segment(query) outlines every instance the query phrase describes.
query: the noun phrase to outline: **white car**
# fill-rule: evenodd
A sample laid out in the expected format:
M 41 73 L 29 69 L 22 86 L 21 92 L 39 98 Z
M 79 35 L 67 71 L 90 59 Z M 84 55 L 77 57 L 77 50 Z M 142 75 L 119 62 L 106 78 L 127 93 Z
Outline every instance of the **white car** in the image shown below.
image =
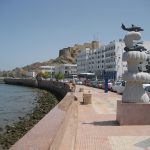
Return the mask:
M 63 79 L 63 83 L 69 83 L 69 80 L 67 79 Z
M 150 86 L 150 84 L 143 84 L 143 88 L 145 89 L 145 88 Z
M 148 95 L 150 99 L 150 84 L 143 84 L 144 91 L 148 94 Z
M 120 94 L 122 94 L 125 88 L 125 81 L 117 81 L 114 83 L 113 84 L 111 88 L 111 91 L 114 91 Z
M 82 85 L 83 84 L 82 81 L 78 80 L 75 80 L 75 83 L 78 85 Z
M 118 91 L 116 89 L 121 83 L 121 81 L 117 81 L 113 83 L 112 82 L 111 89 L 110 90 L 114 92 Z
M 118 94 L 123 94 L 123 92 L 125 88 L 125 81 L 122 81 L 120 85 L 118 86 L 117 86 L 116 90 Z

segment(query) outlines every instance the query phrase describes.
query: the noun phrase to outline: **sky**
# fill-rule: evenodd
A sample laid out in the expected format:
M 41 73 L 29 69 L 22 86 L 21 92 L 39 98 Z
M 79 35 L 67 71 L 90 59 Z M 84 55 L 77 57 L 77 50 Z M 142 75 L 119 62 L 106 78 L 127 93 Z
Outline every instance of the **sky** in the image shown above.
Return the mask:
M 63 48 L 68 47 L 74 46 L 74 44 L 81 44 L 95 40 L 99 40 L 101 43 L 106 44 L 114 40 L 118 41 L 120 39 L 124 37 L 125 33 L 121 28 L 121 24 L 124 23 L 127 27 L 133 24 L 140 26 L 145 29 L 142 33 L 142 40 L 146 41 L 150 40 L 150 0 L 0 0 L 0 71 L 13 69 L 17 67 L 21 67 L 37 62 L 41 62 L 46 61 L 50 59 L 55 59 L 59 54 L 59 50 Z

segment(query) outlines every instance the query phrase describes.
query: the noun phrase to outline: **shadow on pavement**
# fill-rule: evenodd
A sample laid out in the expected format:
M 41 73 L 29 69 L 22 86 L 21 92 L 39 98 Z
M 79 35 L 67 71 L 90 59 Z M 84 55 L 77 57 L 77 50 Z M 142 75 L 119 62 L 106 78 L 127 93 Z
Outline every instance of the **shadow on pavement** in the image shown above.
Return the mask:
M 112 120 L 108 121 L 100 121 L 88 122 L 84 122 L 81 124 L 90 124 L 98 126 L 119 126 L 119 123 L 115 120 Z

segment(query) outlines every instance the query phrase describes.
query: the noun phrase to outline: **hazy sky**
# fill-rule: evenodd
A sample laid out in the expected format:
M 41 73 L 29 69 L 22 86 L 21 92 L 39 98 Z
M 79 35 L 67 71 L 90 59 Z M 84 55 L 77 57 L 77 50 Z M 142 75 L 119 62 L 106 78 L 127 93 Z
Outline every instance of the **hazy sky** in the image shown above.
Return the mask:
M 129 25 L 132 24 L 138 25 L 145 29 L 142 33 L 143 40 L 150 40 L 150 0 L 0 0 L 0 70 L 6 70 L 13 69 L 16 67 L 22 67 L 28 64 L 36 62 L 40 62 L 49 60 L 49 59 L 58 57 L 59 50 L 65 47 L 72 46 L 77 43 L 80 44 L 91 41 L 96 39 L 100 41 L 105 44 L 113 40 L 117 40 L 124 37 L 125 32 L 120 28 L 122 22 L 127 26 L 131 26 Z

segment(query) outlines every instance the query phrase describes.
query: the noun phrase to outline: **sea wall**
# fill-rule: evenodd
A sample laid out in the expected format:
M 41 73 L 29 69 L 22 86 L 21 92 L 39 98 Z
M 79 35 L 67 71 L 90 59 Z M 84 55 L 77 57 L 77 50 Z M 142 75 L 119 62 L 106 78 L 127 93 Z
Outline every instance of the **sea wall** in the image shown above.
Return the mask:
M 28 79 L 14 78 L 5 78 L 4 81 L 6 84 L 19 85 L 33 87 L 37 87 L 37 81 L 32 79 Z
M 68 93 L 66 92 L 70 92 L 70 88 L 69 85 L 61 82 L 46 80 L 38 80 L 38 81 L 34 79 L 28 79 L 12 78 L 5 78 L 4 81 L 7 84 L 17 85 L 26 86 L 39 88 L 47 90 L 56 95 L 58 95 L 62 98 Z
M 61 100 L 67 93 L 68 92 L 70 92 L 70 86 L 67 84 L 61 82 L 53 81 L 42 80 L 38 81 L 38 83 L 37 87 L 39 88 L 48 90 L 52 93 L 56 95 L 57 95 L 61 96 Z

